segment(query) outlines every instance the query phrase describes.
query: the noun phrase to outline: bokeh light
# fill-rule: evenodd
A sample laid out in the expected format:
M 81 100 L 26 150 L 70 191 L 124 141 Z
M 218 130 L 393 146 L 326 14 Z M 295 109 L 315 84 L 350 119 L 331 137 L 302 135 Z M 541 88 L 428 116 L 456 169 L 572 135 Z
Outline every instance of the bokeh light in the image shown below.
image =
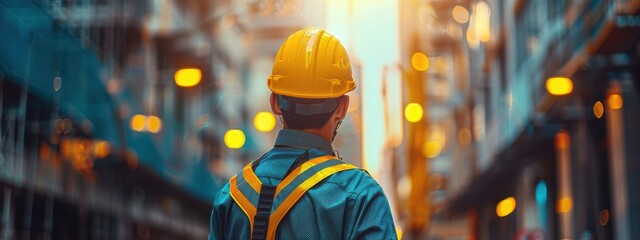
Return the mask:
M 622 108 L 623 106 L 623 101 L 622 97 L 618 94 L 612 94 L 607 98 L 607 102 L 610 108 L 613 109 L 617 110 Z
M 540 205 L 542 205 L 546 203 L 547 201 L 547 194 L 548 196 L 546 183 L 545 181 L 541 181 L 536 184 L 535 193 L 536 202 Z
M 146 122 L 146 117 L 143 115 L 137 114 L 132 117 L 130 122 L 130 126 L 132 130 L 140 132 L 145 130 Z
M 609 210 L 607 209 L 605 209 L 601 211 L 599 215 L 599 221 L 600 225 L 604 226 L 608 224 L 610 217 Z
M 571 197 L 562 197 L 557 201 L 556 208 L 557 213 L 567 213 L 572 210 L 573 205 L 573 201 Z
M 604 108 L 603 104 L 599 101 L 598 101 L 594 104 L 593 108 L 593 112 L 596 117 L 598 119 L 602 117 L 604 113 Z
M 99 140 L 101 141 L 95 141 L 92 148 L 93 152 L 93 155 L 97 158 L 104 158 L 108 156 L 111 152 L 111 147 L 109 143 L 110 142 Z
M 555 141 L 555 145 L 556 149 L 560 150 L 569 148 L 569 147 L 571 143 L 571 138 L 569 133 L 565 130 L 561 130 L 556 134 Z
M 200 69 L 194 68 L 185 68 L 177 71 L 176 72 L 174 76 L 175 82 L 178 86 L 183 87 L 192 87 L 196 85 L 200 82 L 202 77 L 202 73 Z
M 446 142 L 446 133 L 444 129 L 438 125 L 434 124 L 430 126 L 428 138 L 425 142 L 422 149 L 424 157 L 429 158 L 435 158 L 439 156 L 443 150 L 445 146 Z
M 455 21 L 461 24 L 464 24 L 468 22 L 469 18 L 469 11 L 465 8 L 459 5 L 456 5 L 452 10 L 452 16 Z
M 153 133 L 158 133 L 162 128 L 162 120 L 158 117 L 154 115 L 151 115 L 147 117 L 147 130 Z
M 241 148 L 244 144 L 246 139 L 245 135 L 243 131 L 238 129 L 231 129 L 226 132 L 224 136 L 224 142 L 227 147 L 231 149 L 237 149 Z
M 566 95 L 572 92 L 573 88 L 573 83 L 571 79 L 564 77 L 552 77 L 546 80 L 546 88 L 549 93 L 553 95 L 561 96 L 562 95 Z
M 406 105 L 404 112 L 405 118 L 410 122 L 414 123 L 420 121 L 422 118 L 424 113 L 423 109 L 421 105 L 417 103 L 410 103 Z
M 270 112 L 263 111 L 257 113 L 254 118 L 254 125 L 257 130 L 261 132 L 268 132 L 273 130 L 276 124 L 276 120 L 274 115 Z
M 411 64 L 413 68 L 417 71 L 419 71 L 423 72 L 428 70 L 430 65 L 429 60 L 429 59 L 425 53 L 419 52 L 417 52 L 412 55 L 411 60 Z
M 516 199 L 513 197 L 509 197 L 507 198 L 502 200 L 497 204 L 496 208 L 496 212 L 497 216 L 501 217 L 505 217 L 512 213 L 515 210 L 516 206 Z
M 475 22 L 474 26 L 475 30 L 475 37 L 481 42 L 489 42 L 491 39 L 491 9 L 487 3 L 483 1 L 476 2 L 474 15 L 475 17 Z

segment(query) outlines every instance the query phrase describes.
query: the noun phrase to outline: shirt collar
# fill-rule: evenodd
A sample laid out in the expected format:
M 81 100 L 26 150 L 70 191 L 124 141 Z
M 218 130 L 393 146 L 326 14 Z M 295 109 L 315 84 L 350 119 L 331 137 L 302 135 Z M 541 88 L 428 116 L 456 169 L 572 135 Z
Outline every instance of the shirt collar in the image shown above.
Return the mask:
M 312 148 L 317 149 L 323 152 L 328 155 L 332 155 L 334 151 L 331 144 L 325 139 L 318 135 L 302 131 L 289 129 L 283 129 L 278 132 L 278 134 L 275 142 L 275 146 L 285 146 L 303 148 L 307 149 Z

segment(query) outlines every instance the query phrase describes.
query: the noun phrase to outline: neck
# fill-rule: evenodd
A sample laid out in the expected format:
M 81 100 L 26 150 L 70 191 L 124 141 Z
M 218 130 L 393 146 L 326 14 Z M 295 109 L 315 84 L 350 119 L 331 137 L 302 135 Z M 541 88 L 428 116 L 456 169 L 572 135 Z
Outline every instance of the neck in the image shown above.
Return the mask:
M 313 134 L 317 135 L 328 141 L 330 143 L 332 143 L 333 133 L 332 131 L 327 131 L 326 132 L 325 127 L 318 129 L 304 129 L 300 131 L 302 131 Z

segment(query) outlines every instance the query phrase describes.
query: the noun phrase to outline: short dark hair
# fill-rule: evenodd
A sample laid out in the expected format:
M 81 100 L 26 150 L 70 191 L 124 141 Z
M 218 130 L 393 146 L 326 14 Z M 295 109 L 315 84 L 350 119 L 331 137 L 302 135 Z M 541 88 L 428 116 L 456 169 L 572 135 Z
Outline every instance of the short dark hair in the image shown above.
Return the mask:
M 318 129 L 323 127 L 334 113 L 335 112 L 343 97 L 323 99 L 305 99 L 286 96 L 281 96 L 286 100 L 293 103 L 298 104 L 312 104 L 323 103 L 327 101 L 332 99 L 336 101 L 336 107 L 331 112 L 327 113 L 314 114 L 309 116 L 297 114 L 293 112 L 282 109 L 282 106 L 280 106 L 282 113 L 283 120 L 286 124 L 287 128 L 296 130 L 313 129 Z

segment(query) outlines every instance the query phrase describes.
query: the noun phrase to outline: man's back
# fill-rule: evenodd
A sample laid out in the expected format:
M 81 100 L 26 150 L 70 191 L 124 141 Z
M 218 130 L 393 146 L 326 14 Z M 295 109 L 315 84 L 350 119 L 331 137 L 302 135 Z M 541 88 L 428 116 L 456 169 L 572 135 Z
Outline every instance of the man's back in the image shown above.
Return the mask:
M 396 239 L 395 231 L 388 203 L 380 186 L 364 171 L 357 169 L 351 169 L 334 173 L 313 186 L 301 196 L 284 216 L 277 226 L 275 238 L 282 239 Z M 331 145 L 315 135 L 299 131 L 287 130 L 282 130 L 279 134 L 274 148 L 264 155 L 254 172 L 262 183 L 275 186 L 280 183 L 296 158 L 308 152 L 310 159 L 332 154 Z M 214 209 L 211 216 L 211 230 L 210 239 L 249 239 L 251 235 L 251 224 L 247 216 L 233 198 L 230 193 L 230 184 L 227 184 L 217 195 L 214 204 Z

